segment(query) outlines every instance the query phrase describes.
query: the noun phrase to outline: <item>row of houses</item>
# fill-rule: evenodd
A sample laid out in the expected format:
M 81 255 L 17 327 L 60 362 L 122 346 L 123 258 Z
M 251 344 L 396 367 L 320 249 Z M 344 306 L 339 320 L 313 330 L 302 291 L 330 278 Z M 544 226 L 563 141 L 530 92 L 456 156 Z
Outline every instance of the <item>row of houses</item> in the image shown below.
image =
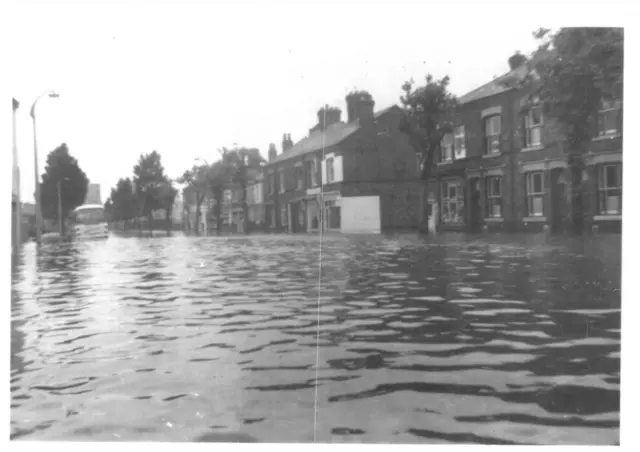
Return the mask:
M 427 199 L 421 197 L 420 163 L 406 136 L 398 130 L 403 113 L 397 105 L 376 112 L 374 98 L 368 92 L 354 92 L 346 97 L 346 119 L 339 108 L 326 106 L 317 111 L 317 122 L 308 135 L 294 143 L 290 134 L 284 134 L 280 154 L 273 143 L 268 150 L 268 161 L 248 189 L 249 218 L 252 228 L 268 232 L 315 232 L 319 231 L 364 232 L 419 228 L 420 209 L 427 208 L 430 228 L 465 231 L 497 230 L 513 232 L 520 231 L 563 231 L 570 200 L 567 158 L 554 123 L 544 116 L 539 101 L 524 90 L 504 81 L 524 77 L 526 69 L 522 59 L 511 57 L 507 73 L 460 97 L 460 111 L 454 132 L 445 137 L 427 182 Z M 604 104 L 594 126 L 594 137 L 585 156 L 587 166 L 582 175 L 582 199 L 587 230 L 596 225 L 601 230 L 620 231 L 622 216 L 622 135 L 621 102 Z M 225 227 L 237 231 L 242 218 L 239 192 L 228 192 L 224 207 Z

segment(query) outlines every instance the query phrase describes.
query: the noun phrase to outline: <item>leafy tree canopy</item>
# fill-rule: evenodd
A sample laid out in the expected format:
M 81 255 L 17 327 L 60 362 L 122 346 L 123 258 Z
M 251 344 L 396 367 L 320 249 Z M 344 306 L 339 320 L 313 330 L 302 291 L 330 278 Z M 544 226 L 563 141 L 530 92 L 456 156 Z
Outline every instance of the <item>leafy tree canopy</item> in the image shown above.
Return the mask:
M 594 133 L 594 121 L 603 101 L 622 101 L 624 37 L 622 28 L 562 28 L 554 32 L 547 29 L 540 29 L 533 33 L 539 41 L 539 46 L 527 63 L 528 71 L 526 77 L 519 84 L 539 98 L 544 106 L 544 113 L 556 121 L 564 138 L 568 141 L 569 153 L 578 154 L 584 151 L 583 145 L 591 139 Z
M 70 155 L 67 145 L 63 143 L 47 156 L 45 172 L 42 176 L 41 191 L 41 205 L 43 217 L 58 220 L 58 184 L 60 181 L 60 188 L 63 219 L 74 209 L 83 204 L 87 193 L 89 181 L 86 175 L 79 165 L 77 160 Z
M 432 75 L 428 74 L 425 80 L 425 84 L 421 86 L 415 86 L 414 81 L 407 81 L 402 87 L 404 94 L 400 99 L 404 115 L 399 130 L 407 135 L 414 150 L 421 157 L 422 165 L 421 177 L 423 180 L 428 178 L 428 173 L 440 148 L 443 137 L 452 130 L 458 103 L 456 98 L 449 90 L 450 78 L 446 76 L 438 81 Z
M 134 167 L 134 171 L 133 186 L 135 190 L 136 197 L 140 204 L 143 214 L 148 215 L 153 211 L 158 209 L 165 208 L 168 202 L 166 197 L 174 192 L 167 187 L 171 187 L 171 182 L 165 174 L 160 155 L 155 149 L 152 153 L 141 155 L 138 162 Z

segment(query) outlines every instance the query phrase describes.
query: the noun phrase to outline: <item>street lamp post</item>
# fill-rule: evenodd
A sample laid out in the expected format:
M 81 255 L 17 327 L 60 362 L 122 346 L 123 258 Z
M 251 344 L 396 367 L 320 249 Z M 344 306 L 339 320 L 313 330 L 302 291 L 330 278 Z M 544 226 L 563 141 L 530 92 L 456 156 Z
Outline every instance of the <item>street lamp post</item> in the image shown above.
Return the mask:
M 67 181 L 71 180 L 67 177 L 61 179 L 57 182 L 58 204 L 58 216 L 59 228 L 60 236 L 63 236 L 63 227 L 64 221 L 62 217 L 63 212 L 62 208 L 61 185 L 63 181 Z
M 17 112 L 19 108 L 19 103 L 14 97 L 12 100 L 13 114 L 12 118 L 13 132 L 13 177 L 15 196 L 15 217 L 14 221 L 15 233 L 14 237 L 15 245 L 12 249 L 16 254 L 22 243 L 21 231 L 22 225 L 21 199 L 20 192 L 20 175 L 18 154 L 17 141 Z
M 42 227 L 41 225 L 42 221 L 40 192 L 39 171 L 38 163 L 37 140 L 37 133 L 35 109 L 40 99 L 46 96 L 53 98 L 60 97 L 55 91 L 45 91 L 36 98 L 31 108 L 30 114 L 32 118 L 33 126 L 34 152 L 34 165 L 35 187 L 35 204 L 36 226 L 36 239 L 37 243 L 41 243 Z

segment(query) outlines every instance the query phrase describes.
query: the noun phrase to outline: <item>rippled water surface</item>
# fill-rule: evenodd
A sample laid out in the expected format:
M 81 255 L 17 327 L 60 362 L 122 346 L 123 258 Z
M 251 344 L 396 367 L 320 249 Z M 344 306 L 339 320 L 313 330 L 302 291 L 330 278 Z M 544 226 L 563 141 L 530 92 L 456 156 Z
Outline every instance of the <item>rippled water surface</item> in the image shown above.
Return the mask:
M 533 236 L 491 237 L 446 236 L 435 239 L 407 237 L 325 237 L 303 236 L 273 236 L 242 238 L 197 238 L 181 236 L 146 238 L 111 237 L 108 241 L 37 248 L 27 244 L 13 274 L 11 340 L 11 432 L 14 439 L 138 440 L 193 441 L 197 438 L 266 441 L 478 443 L 497 444 L 616 444 L 619 436 L 620 359 L 620 236 L 587 241 Z

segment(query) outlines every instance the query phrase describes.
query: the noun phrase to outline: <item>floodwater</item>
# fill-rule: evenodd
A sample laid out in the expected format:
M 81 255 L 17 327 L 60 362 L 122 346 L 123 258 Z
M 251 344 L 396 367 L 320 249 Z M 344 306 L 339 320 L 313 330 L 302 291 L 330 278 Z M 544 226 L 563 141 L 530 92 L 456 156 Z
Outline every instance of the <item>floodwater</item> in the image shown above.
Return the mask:
M 100 242 L 43 246 L 26 245 L 13 274 L 11 337 L 11 438 L 33 440 L 333 442 L 528 444 L 618 444 L 619 438 L 620 374 L 620 235 L 584 240 L 538 236 L 345 237 L 313 236 L 175 237 L 134 238 L 116 237 Z

